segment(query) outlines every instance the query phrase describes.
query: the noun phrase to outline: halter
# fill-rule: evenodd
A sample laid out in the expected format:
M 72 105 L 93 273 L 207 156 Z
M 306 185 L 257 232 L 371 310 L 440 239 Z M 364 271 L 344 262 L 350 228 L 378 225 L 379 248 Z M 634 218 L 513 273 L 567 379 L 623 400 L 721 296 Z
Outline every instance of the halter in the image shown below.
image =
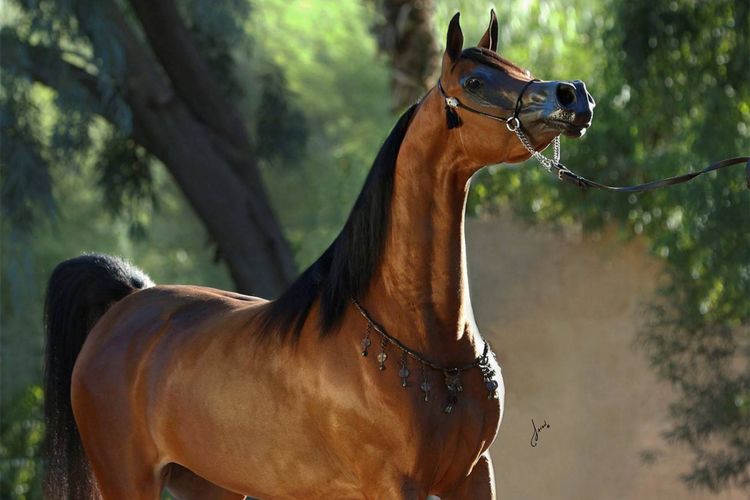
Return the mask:
M 504 123 L 507 129 L 515 134 L 524 147 L 547 171 L 552 172 L 555 167 L 560 165 L 559 161 L 560 157 L 560 142 L 559 135 L 554 138 L 552 142 L 553 148 L 553 158 L 547 158 L 535 149 L 522 130 L 520 116 L 519 116 L 523 106 L 522 102 L 524 94 L 531 84 L 541 80 L 535 79 L 531 79 L 524 84 L 517 98 L 512 116 L 507 117 L 497 116 L 471 107 L 464 104 L 457 98 L 452 96 L 448 96 L 444 90 L 441 81 L 438 80 L 438 88 L 445 100 L 447 121 L 449 129 L 460 126 L 461 121 L 457 113 L 456 109 L 460 108 Z
M 522 108 L 522 100 L 525 92 L 531 84 L 541 80 L 533 79 L 525 83 L 516 101 L 513 114 L 508 117 L 504 117 L 498 116 L 467 106 L 461 102 L 456 97 L 448 96 L 445 91 L 440 80 L 438 80 L 438 88 L 445 100 L 447 112 L 456 113 L 455 108 L 461 108 L 498 121 L 504 122 L 509 131 L 514 132 L 520 127 L 520 123 L 519 114 Z M 460 124 L 460 118 L 457 123 Z
M 507 129 L 515 134 L 526 150 L 549 172 L 557 175 L 559 180 L 574 184 L 583 189 L 591 187 L 619 192 L 642 192 L 686 182 L 706 173 L 740 163 L 746 163 L 746 183 L 750 189 L 750 156 L 742 156 L 725 159 L 715 162 L 701 170 L 632 186 L 611 186 L 599 183 L 588 179 L 575 173 L 559 162 L 560 154 L 560 148 L 559 135 L 553 139 L 553 159 L 547 158 L 537 151 L 523 132 L 519 115 L 522 108 L 522 100 L 525 92 L 531 84 L 540 80 L 533 79 L 525 83 L 516 101 L 513 114 L 508 117 L 497 116 L 465 105 L 455 97 L 446 94 L 439 79 L 437 86 L 445 101 L 447 119 L 449 128 L 458 127 L 461 123 L 456 110 L 460 108 L 505 123 Z

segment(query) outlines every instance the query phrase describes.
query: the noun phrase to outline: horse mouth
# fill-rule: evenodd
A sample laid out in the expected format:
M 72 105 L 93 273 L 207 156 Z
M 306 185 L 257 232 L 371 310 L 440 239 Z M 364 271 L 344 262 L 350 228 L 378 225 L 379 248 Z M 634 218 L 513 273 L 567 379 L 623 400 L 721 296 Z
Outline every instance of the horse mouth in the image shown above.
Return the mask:
M 545 120 L 545 123 L 551 127 L 560 131 L 564 135 L 569 137 L 578 138 L 583 136 L 592 123 L 591 120 L 581 123 L 576 123 L 575 121 L 571 121 L 553 118 Z

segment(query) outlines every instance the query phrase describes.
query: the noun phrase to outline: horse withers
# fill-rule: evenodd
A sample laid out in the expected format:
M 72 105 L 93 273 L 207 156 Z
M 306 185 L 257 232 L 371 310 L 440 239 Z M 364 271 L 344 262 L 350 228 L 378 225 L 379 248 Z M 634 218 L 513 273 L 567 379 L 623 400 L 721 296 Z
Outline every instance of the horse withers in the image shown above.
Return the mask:
M 45 484 L 48 498 L 156 500 L 166 487 L 179 499 L 239 499 L 246 495 L 265 499 L 356 498 L 423 499 L 429 495 L 462 499 L 494 499 L 495 489 L 489 451 L 502 417 L 504 393 L 500 368 L 475 323 L 469 293 L 464 232 L 464 212 L 470 177 L 484 165 L 524 161 L 531 154 L 512 130 L 521 129 L 530 149 L 540 152 L 561 134 L 579 137 L 591 123 L 593 101 L 580 81 L 535 81 L 529 72 L 496 54 L 498 27 L 493 11 L 490 25 L 477 46 L 464 49 L 458 14 L 450 21 L 439 83 L 402 116 L 382 146 L 344 228 L 328 249 L 277 300 L 266 300 L 198 286 L 154 286 L 142 272 L 116 258 L 88 254 L 59 264 L 49 282 L 46 309 L 46 404 L 48 467 Z

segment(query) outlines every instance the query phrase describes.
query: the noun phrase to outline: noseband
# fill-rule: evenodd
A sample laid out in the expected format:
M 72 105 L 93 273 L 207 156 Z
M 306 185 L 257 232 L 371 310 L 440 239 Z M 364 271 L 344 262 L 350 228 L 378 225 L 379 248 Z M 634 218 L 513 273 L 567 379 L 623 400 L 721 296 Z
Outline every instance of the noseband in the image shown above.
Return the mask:
M 456 97 L 448 96 L 445 92 L 439 79 L 438 82 L 438 88 L 445 100 L 446 104 L 446 112 L 455 114 L 457 118 L 448 120 L 457 124 L 453 126 L 448 126 L 453 129 L 461 123 L 460 118 L 457 117 L 456 108 L 460 108 L 499 121 L 504 122 L 509 131 L 514 132 L 520 127 L 520 123 L 519 114 L 522 108 L 522 101 L 524 93 L 532 83 L 541 81 L 537 79 L 533 79 L 526 82 L 518 96 L 515 105 L 513 114 L 508 117 L 504 117 L 498 116 L 467 106 L 461 102 Z
M 440 80 L 438 80 L 438 88 L 442 95 L 445 101 L 446 116 L 449 129 L 457 127 L 462 123 L 456 110 L 460 108 L 504 123 L 507 129 L 516 135 L 526 150 L 550 172 L 559 165 L 560 153 L 560 142 L 559 135 L 554 138 L 552 142 L 553 148 L 553 158 L 547 158 L 535 149 L 522 130 L 520 116 L 519 116 L 523 106 L 522 102 L 524 94 L 531 84 L 541 80 L 533 79 L 526 82 L 522 88 L 517 98 L 512 116 L 507 117 L 497 116 L 471 107 L 464 104 L 455 97 L 446 95 Z
M 706 173 L 740 163 L 746 163 L 746 183 L 750 189 L 750 156 L 742 156 L 730 158 L 715 162 L 701 170 L 633 186 L 611 186 L 599 183 L 588 179 L 575 173 L 559 162 L 560 154 L 559 134 L 553 140 L 553 158 L 547 158 L 537 151 L 523 132 L 519 115 L 522 109 L 522 101 L 524 93 L 532 83 L 540 80 L 533 79 L 526 82 L 518 96 L 512 116 L 503 117 L 484 112 L 466 105 L 453 96 L 448 96 L 439 79 L 437 86 L 445 101 L 446 115 L 449 129 L 460 126 L 461 122 L 457 112 L 458 108 L 498 121 L 504 122 L 508 130 L 514 133 L 525 148 L 549 172 L 557 175 L 559 180 L 572 183 L 583 189 L 590 187 L 620 192 L 641 192 L 686 182 Z

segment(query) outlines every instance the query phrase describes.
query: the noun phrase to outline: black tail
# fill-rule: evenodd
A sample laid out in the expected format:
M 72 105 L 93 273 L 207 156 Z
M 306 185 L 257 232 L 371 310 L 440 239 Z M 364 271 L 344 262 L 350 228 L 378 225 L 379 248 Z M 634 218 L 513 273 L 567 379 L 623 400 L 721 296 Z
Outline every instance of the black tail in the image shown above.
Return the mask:
M 90 330 L 111 305 L 136 290 L 152 286 L 151 280 L 140 270 L 120 259 L 105 255 L 87 254 L 60 263 L 53 272 L 48 283 L 45 305 L 46 348 L 45 357 L 45 408 L 46 438 L 45 442 L 46 466 L 44 481 L 45 497 L 51 499 L 91 499 L 96 491 L 71 408 L 71 377 L 75 361 Z

